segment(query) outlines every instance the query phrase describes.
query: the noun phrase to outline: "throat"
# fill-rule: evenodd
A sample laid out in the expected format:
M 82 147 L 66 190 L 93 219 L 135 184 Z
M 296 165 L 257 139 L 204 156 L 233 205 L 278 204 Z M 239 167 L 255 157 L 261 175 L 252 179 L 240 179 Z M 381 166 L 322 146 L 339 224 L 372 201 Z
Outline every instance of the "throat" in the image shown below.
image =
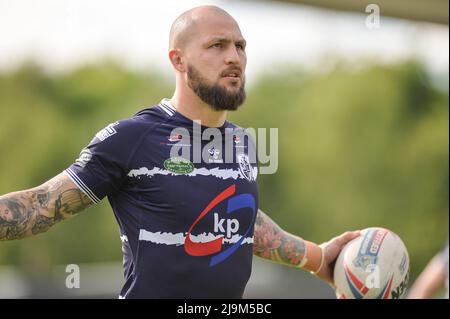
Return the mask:
M 226 120 L 227 114 L 227 110 L 220 110 L 222 111 L 215 110 L 210 106 L 199 99 L 192 101 L 187 100 L 185 101 L 180 101 L 172 97 L 171 101 L 174 106 L 179 113 L 185 117 L 193 121 L 200 122 L 201 125 L 208 127 L 219 127 L 223 126 Z

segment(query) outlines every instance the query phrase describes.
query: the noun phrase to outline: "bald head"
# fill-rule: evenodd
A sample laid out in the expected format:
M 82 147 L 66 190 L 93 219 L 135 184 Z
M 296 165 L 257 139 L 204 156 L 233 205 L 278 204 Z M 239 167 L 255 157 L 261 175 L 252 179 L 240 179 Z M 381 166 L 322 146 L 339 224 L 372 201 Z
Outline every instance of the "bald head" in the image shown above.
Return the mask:
M 213 19 L 218 16 L 228 18 L 232 20 L 237 24 L 231 15 L 224 10 L 218 7 L 214 6 L 201 6 L 189 10 L 181 14 L 173 23 L 170 30 L 169 49 L 183 48 L 192 38 L 195 34 L 197 27 L 205 20 L 209 19 Z

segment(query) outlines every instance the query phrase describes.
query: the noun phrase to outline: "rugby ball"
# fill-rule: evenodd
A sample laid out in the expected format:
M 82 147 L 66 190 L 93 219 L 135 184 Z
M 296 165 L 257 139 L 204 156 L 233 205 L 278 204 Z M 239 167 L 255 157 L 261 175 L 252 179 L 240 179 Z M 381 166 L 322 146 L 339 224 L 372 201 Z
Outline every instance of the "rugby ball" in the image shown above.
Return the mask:
M 336 261 L 334 269 L 334 279 L 336 290 L 336 296 L 340 299 L 396 299 L 404 297 L 406 292 L 409 276 L 409 256 L 406 248 L 400 237 L 391 231 L 383 228 L 374 227 L 362 230 L 360 236 L 347 243 L 341 251 Z

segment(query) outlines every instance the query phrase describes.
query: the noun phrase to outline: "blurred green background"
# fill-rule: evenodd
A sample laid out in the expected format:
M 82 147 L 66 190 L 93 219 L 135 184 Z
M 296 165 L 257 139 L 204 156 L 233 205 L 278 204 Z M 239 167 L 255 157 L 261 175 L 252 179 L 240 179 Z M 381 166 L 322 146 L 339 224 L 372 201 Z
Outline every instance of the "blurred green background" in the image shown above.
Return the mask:
M 449 125 L 448 92 L 434 88 L 423 67 L 417 62 L 409 60 L 387 66 L 367 63 L 364 68 L 353 69 L 340 62 L 326 72 L 314 73 L 295 68 L 261 78 L 248 88 L 248 98 L 243 107 L 229 116 L 231 120 L 244 127 L 279 128 L 279 169 L 275 175 L 259 175 L 260 206 L 284 229 L 312 241 L 321 242 L 347 230 L 378 226 L 389 228 L 403 239 L 411 255 L 411 283 L 429 260 L 442 246 L 448 236 L 449 181 L 448 132 Z M 153 72 L 140 73 L 129 71 L 113 61 L 88 65 L 65 73 L 46 73 L 31 62 L 13 71 L 0 74 L 0 194 L 37 186 L 57 174 L 70 165 L 99 129 L 118 119 L 129 117 L 139 110 L 159 102 L 162 97 L 171 97 L 174 88 L 172 80 Z M 105 199 L 101 204 L 90 209 L 73 220 L 57 225 L 45 234 L 19 241 L 0 242 L 0 266 L 11 266 L 22 271 L 32 281 L 45 281 L 50 269 L 55 265 L 121 261 L 121 246 L 116 221 Z

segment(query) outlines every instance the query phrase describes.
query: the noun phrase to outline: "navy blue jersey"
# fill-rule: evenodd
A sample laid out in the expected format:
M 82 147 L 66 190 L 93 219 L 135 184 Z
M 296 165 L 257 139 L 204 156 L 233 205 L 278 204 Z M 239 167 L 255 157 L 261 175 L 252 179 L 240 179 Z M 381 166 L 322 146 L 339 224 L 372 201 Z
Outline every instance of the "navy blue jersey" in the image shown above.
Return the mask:
M 107 196 L 118 222 L 123 246 L 125 282 L 119 297 L 128 298 L 241 298 L 251 273 L 254 223 L 258 207 L 258 197 L 256 179 L 258 166 L 251 159 L 250 153 L 256 151 L 252 139 L 236 137 L 232 138 L 232 161 L 225 160 L 225 144 L 227 131 L 238 128 L 228 121 L 218 130 L 222 139 L 212 138 L 201 141 L 201 148 L 206 156 L 198 162 L 198 148 L 194 142 L 196 131 L 193 127 L 193 122 L 176 111 L 168 100 L 164 99 L 158 105 L 141 111 L 131 118 L 112 123 L 98 133 L 87 147 L 82 150 L 79 159 L 65 171 L 75 184 L 95 203 Z M 199 131 L 204 133 L 207 128 L 202 126 Z M 178 155 L 172 153 L 178 147 Z

